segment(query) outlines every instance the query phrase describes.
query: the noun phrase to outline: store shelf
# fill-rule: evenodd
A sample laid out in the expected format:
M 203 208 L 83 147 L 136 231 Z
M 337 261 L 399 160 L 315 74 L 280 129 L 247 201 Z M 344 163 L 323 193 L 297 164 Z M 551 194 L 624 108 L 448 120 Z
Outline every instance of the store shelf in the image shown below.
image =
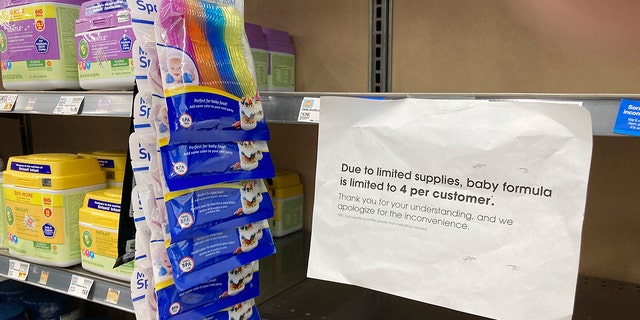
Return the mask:
M 425 319 L 438 320 L 483 320 L 487 318 L 460 312 L 359 287 L 306 278 L 307 259 L 310 235 L 302 233 L 298 233 L 277 240 L 278 254 L 261 262 L 261 284 L 263 293 L 257 301 L 262 320 L 300 319 L 311 320 L 341 319 L 360 320 L 384 320 L 388 319 L 419 320 Z M 640 285 L 635 284 L 585 276 L 578 277 L 573 320 L 640 320 Z
M 1 95 L 18 95 L 16 102 L 12 111 L 2 111 L 0 114 L 38 114 L 51 115 L 58 104 L 61 97 L 78 96 L 84 97 L 79 115 L 88 116 L 130 117 L 131 113 L 133 98 L 133 91 L 3 91 Z
M 593 136 L 618 136 L 612 132 L 615 122 L 621 99 L 640 100 L 640 95 L 598 95 L 588 94 L 584 95 L 564 94 L 472 94 L 451 93 L 447 94 L 411 93 L 348 93 L 326 92 L 261 92 L 263 107 L 269 123 L 298 123 L 298 116 L 302 101 L 306 97 L 336 96 L 357 97 L 376 99 L 402 99 L 407 97 L 428 99 L 473 99 L 480 100 L 491 99 L 496 100 L 509 99 L 563 102 L 579 102 L 591 113 L 593 128 Z
M 5 248 L 0 251 L 0 276 L 8 276 L 10 259 L 29 263 L 30 265 L 28 273 L 25 282 L 35 286 L 58 292 L 67 294 L 71 281 L 73 275 L 94 280 L 93 285 L 88 295 L 87 300 L 113 308 L 133 313 L 133 305 L 131 300 L 130 287 L 128 282 L 121 281 L 110 279 L 82 269 L 79 265 L 67 268 L 51 267 L 29 262 L 10 256 Z M 108 302 L 107 295 L 110 291 L 119 293 L 117 303 Z

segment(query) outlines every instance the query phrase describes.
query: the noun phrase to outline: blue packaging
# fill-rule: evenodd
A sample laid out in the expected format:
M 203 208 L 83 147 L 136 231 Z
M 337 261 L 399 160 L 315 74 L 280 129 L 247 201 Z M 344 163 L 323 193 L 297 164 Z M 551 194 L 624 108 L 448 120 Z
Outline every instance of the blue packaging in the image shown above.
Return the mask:
M 26 319 L 25 314 L 26 309 L 24 305 L 11 302 L 0 303 L 0 320 L 22 320 Z
M 171 319 L 182 320 L 190 320 L 194 319 L 207 320 L 260 320 L 260 316 L 254 302 L 251 298 L 250 300 L 242 302 L 221 310 L 210 310 L 206 308 L 196 309 L 180 315 Z
M 172 243 L 192 238 L 199 237 L 251 223 L 271 218 L 275 211 L 269 193 L 263 180 L 257 179 L 231 183 L 224 183 L 165 194 L 164 198 L 166 207 Z
M 257 261 L 243 266 L 239 267 L 190 289 L 184 291 L 180 291 L 173 285 L 158 289 L 156 293 L 158 301 L 159 318 L 162 320 L 171 318 L 174 319 L 179 316 L 187 313 L 192 310 L 197 309 L 201 311 L 206 310 L 210 313 L 226 308 L 256 297 L 259 295 L 259 277 L 258 272 L 254 272 L 254 263 L 257 267 Z M 178 317 L 188 319 L 188 317 Z
M 276 173 L 265 141 L 242 141 L 240 142 L 201 143 L 189 143 L 164 146 L 160 148 L 164 175 L 168 189 L 174 191 L 201 187 L 222 182 L 259 179 L 273 177 Z
M 250 98 L 240 98 L 215 88 L 198 86 L 180 86 L 165 90 L 165 97 L 167 108 L 168 122 L 164 124 L 168 127 L 170 144 L 212 142 L 220 142 L 250 140 L 260 140 L 265 141 L 270 139 L 269 131 L 263 113 L 261 101 L 258 96 Z
M 73 319 L 80 318 L 83 314 L 83 304 L 82 300 L 63 294 L 43 289 L 37 289 L 22 298 L 23 302 L 27 308 L 28 319 L 49 319 L 53 320 L 68 319 Z
M 206 236 L 185 240 L 172 244 L 167 249 L 167 254 L 172 266 L 175 285 L 180 291 L 189 289 L 231 270 L 275 253 L 275 246 L 266 219 L 258 223 L 248 224 L 241 227 L 222 231 Z
M 0 302 L 21 303 L 21 298 L 25 295 L 37 288 L 24 282 L 8 279 L 0 282 Z

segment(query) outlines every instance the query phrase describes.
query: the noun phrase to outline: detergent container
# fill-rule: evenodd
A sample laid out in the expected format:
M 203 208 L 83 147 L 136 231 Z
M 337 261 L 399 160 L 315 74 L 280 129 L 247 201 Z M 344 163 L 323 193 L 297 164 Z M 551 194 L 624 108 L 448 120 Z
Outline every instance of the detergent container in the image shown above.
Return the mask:
M 10 254 L 40 264 L 65 267 L 80 263 L 80 248 L 78 226 L 78 213 L 87 192 L 106 188 L 106 178 L 96 159 L 81 157 L 74 154 L 55 153 L 10 157 L 7 165 L 7 169 L 4 173 L 4 194 Z

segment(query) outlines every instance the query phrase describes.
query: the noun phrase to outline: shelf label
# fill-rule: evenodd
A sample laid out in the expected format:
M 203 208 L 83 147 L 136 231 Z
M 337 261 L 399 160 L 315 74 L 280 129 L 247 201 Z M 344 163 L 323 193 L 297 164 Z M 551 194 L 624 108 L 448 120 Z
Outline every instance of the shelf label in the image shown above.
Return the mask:
M 9 269 L 7 275 L 7 277 L 23 281 L 25 281 L 29 272 L 30 264 L 26 262 L 15 260 L 9 260 Z
M 42 285 L 46 285 L 48 281 L 49 273 L 46 271 L 42 271 L 40 275 L 40 279 L 39 279 L 38 283 Z
M 18 96 L 18 94 L 3 94 L 1 95 L 0 96 L 0 111 L 4 111 L 8 112 L 13 111 L 14 106 Z
M 80 111 L 80 107 L 83 101 L 84 96 L 61 96 L 56 107 L 55 108 L 52 113 L 55 114 L 62 114 L 66 115 L 73 114 L 78 114 Z
M 120 291 L 112 288 L 109 288 L 108 291 L 105 301 L 109 303 L 116 304 L 117 306 L 118 302 L 120 293 Z
M 620 105 L 613 131 L 615 133 L 638 136 L 640 136 L 640 101 L 636 101 L 632 100 L 622 99 Z
M 85 299 L 87 299 L 92 286 L 94 282 L 94 280 L 87 278 L 81 277 L 76 275 L 72 275 L 71 283 L 67 292 L 71 295 Z
M 35 105 L 37 101 L 37 98 L 35 97 L 28 97 L 26 107 L 25 105 L 25 110 L 28 111 L 34 110 Z
M 320 98 L 305 97 L 302 101 L 298 118 L 298 121 L 301 122 L 318 123 L 320 115 Z

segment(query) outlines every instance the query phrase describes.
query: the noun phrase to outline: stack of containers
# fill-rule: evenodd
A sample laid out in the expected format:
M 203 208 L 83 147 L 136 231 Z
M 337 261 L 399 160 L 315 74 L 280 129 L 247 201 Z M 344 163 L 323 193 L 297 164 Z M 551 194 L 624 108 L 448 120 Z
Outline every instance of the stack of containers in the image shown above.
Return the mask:
M 273 214 L 273 207 L 264 179 L 275 175 L 266 142 L 269 137 L 255 81 L 249 66 L 253 63 L 244 33 L 242 14 L 244 1 L 235 1 L 233 6 L 210 2 L 165 0 L 161 1 L 146 0 L 141 6 L 130 4 L 134 31 L 137 39 L 134 45 L 136 82 L 140 93 L 136 98 L 135 131 L 130 138 L 131 159 L 136 182 L 132 195 L 141 204 L 134 212 L 136 227 L 136 256 L 135 269 L 131 279 L 134 308 L 138 319 L 260 319 L 253 300 L 259 293 L 258 259 L 276 252 L 267 221 Z
M 268 90 L 273 91 L 295 91 L 295 60 L 294 47 L 288 33 L 284 31 L 268 28 L 262 28 L 264 34 L 267 41 L 269 57 L 268 80 Z
M 14 90 L 31 90 L 35 88 L 40 90 L 63 89 L 80 89 L 76 61 L 75 40 L 72 27 L 79 14 L 80 5 L 83 0 L 67 0 L 47 1 L 25 0 L 2 0 L 0 4 L 0 54 L 3 85 L 5 89 Z
M 258 89 L 262 91 L 268 90 L 268 64 L 269 58 L 267 41 L 262 30 L 261 26 L 255 24 L 245 23 L 245 29 L 254 63 L 255 72 Z
M 86 193 L 92 191 L 106 188 L 106 177 L 95 158 L 80 157 L 74 154 L 51 153 L 16 156 L 9 158 L 4 176 L 4 197 L 6 210 L 9 245 L 9 253 L 29 261 L 48 265 L 66 267 L 80 263 L 80 250 L 78 226 L 78 214 Z
M 0 158 L 0 248 L 8 248 L 7 225 L 5 210 L 3 191 L 3 181 L 4 161 Z
M 80 15 L 75 24 L 75 36 L 77 51 L 77 65 L 80 86 L 84 89 L 121 90 L 132 90 L 134 85 L 134 73 L 132 49 L 135 38 L 131 25 L 130 14 L 126 0 L 94 0 L 85 2 L 81 6 Z

